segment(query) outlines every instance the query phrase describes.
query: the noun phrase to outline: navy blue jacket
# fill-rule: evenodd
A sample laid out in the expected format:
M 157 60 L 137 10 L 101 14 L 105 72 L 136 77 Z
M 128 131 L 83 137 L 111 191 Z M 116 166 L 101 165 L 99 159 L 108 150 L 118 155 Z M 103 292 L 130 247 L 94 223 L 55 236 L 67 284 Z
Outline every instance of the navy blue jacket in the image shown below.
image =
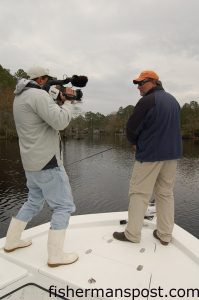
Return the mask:
M 180 105 L 174 97 L 165 91 L 161 86 L 157 86 L 149 91 L 146 95 L 141 98 L 136 105 L 132 114 L 127 122 L 126 129 L 126 134 L 127 138 L 131 144 L 136 145 L 136 160 L 141 161 L 148 162 L 168 160 L 171 160 L 180 158 L 182 154 L 182 145 L 180 127 Z

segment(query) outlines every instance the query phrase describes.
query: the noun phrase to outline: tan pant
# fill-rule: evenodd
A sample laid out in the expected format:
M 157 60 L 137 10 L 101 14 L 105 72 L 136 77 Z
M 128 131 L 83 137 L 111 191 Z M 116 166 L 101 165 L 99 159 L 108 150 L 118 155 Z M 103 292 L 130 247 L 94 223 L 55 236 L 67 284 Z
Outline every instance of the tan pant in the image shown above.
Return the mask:
M 156 204 L 157 216 L 157 225 L 158 235 L 163 241 L 170 242 L 174 224 L 174 202 L 173 191 L 176 173 L 177 161 L 175 160 L 167 160 L 169 161 L 151 162 L 145 162 L 141 163 L 136 161 L 133 168 L 133 173 L 130 181 L 129 196 L 130 200 L 128 214 L 128 223 L 125 232 L 125 236 L 131 241 L 139 243 L 141 238 L 141 232 L 143 224 L 144 216 L 146 212 L 150 198 L 154 194 Z

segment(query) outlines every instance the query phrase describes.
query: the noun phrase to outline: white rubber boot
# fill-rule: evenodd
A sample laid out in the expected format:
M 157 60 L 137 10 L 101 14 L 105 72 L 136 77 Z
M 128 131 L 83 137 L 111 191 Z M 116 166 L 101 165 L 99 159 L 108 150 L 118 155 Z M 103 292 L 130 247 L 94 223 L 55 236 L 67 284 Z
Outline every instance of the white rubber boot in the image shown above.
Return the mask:
M 27 222 L 24 222 L 15 218 L 12 218 L 7 232 L 6 241 L 4 248 L 4 251 L 7 252 L 11 252 L 19 248 L 22 248 L 30 246 L 32 243 L 32 241 L 30 240 L 20 240 L 21 236 L 21 235 L 27 224 Z
M 65 265 L 74 263 L 78 259 L 78 255 L 75 253 L 64 253 L 63 251 L 63 247 L 65 238 L 65 234 L 66 230 L 65 229 L 61 230 L 54 230 L 50 229 L 49 231 L 48 238 L 48 266 L 51 267 L 56 267 L 61 265 Z

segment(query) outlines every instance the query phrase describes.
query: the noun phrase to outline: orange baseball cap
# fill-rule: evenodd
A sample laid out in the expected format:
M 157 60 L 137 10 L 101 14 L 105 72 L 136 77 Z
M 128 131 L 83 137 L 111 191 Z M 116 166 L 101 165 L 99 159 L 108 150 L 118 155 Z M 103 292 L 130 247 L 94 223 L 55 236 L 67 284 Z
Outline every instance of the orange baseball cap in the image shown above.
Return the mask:
M 149 78 L 152 79 L 159 80 L 159 76 L 154 71 L 150 70 L 146 70 L 142 72 L 141 72 L 139 76 L 140 77 L 138 77 L 132 81 L 134 82 L 132 83 L 137 84 L 139 82 Z

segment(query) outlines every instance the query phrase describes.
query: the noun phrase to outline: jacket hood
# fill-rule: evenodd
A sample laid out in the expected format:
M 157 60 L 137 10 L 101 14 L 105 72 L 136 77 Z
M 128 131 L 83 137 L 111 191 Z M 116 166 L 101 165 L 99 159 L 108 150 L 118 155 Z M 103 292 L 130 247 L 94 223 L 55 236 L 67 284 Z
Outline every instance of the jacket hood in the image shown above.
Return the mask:
M 37 88 L 41 88 L 40 87 L 35 81 L 23 78 L 19 80 L 16 86 L 16 88 L 14 92 L 15 95 L 18 95 L 22 93 L 23 91 L 33 87 Z

